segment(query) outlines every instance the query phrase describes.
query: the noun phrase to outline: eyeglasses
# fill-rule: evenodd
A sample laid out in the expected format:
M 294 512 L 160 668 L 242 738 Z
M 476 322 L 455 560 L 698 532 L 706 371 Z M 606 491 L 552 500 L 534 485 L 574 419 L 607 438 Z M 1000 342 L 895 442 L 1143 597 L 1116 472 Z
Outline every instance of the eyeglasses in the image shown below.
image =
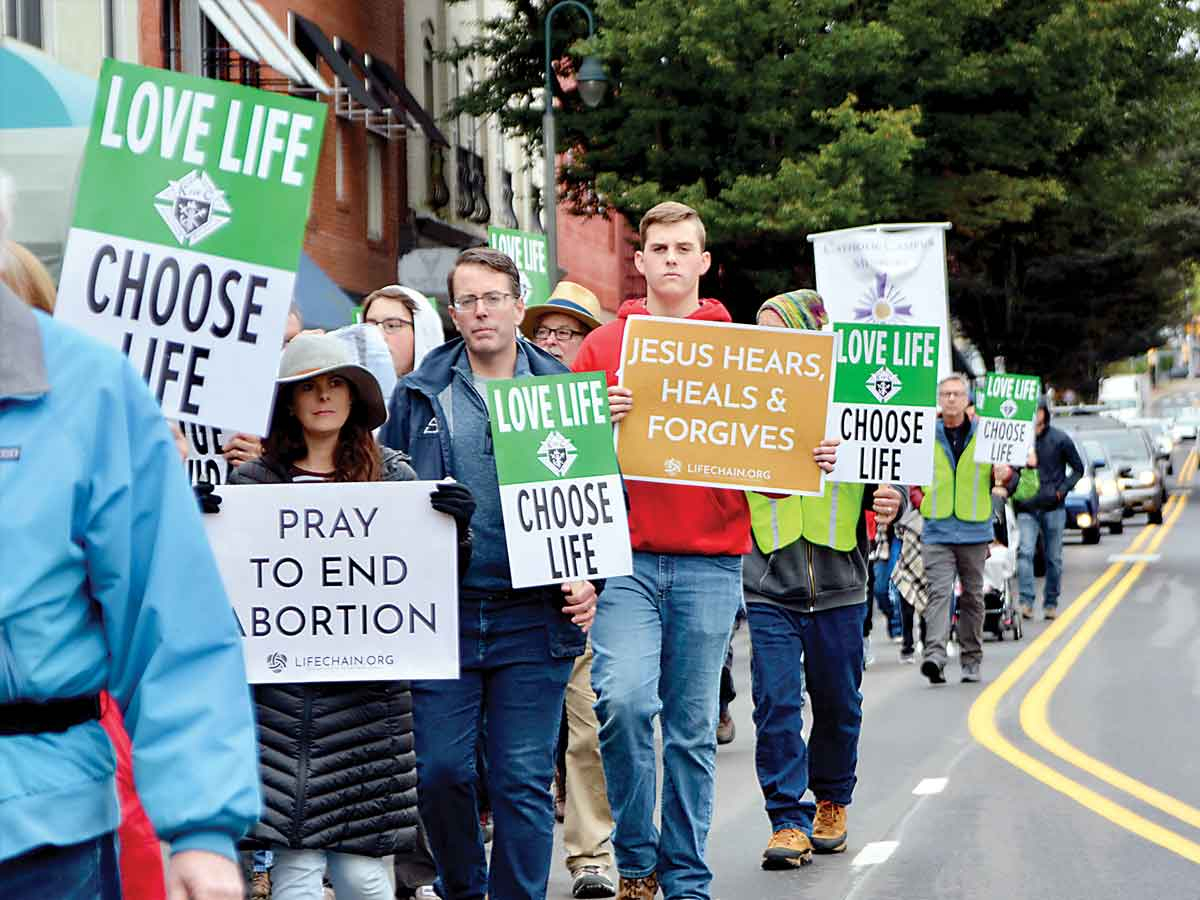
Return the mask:
M 938 392 L 938 396 L 950 398 L 959 397 L 964 397 L 967 395 L 962 391 L 947 391 L 943 390 Z
M 456 297 L 451 301 L 454 308 L 459 311 L 471 311 L 475 309 L 478 302 L 481 300 L 485 309 L 496 309 L 515 299 L 515 295 L 507 292 L 492 291 L 481 295 L 464 294 Z
M 559 342 L 565 343 L 584 336 L 585 332 L 573 330 L 565 327 L 557 328 L 553 329 L 545 326 L 540 326 L 534 330 L 534 338 L 538 341 L 545 340 L 553 334 Z
M 367 320 L 367 324 L 373 324 L 379 326 L 385 334 L 391 335 L 403 332 L 405 328 L 413 328 L 413 322 L 399 317 L 392 317 L 380 320 Z

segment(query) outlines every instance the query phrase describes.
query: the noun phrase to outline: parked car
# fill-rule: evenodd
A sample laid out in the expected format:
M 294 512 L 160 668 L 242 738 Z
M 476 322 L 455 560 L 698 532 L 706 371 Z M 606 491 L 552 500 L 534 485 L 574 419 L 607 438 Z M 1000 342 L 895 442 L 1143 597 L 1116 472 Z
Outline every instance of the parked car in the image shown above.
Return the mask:
M 1116 470 L 1104 445 L 1100 442 L 1085 437 L 1076 442 L 1082 459 L 1091 464 L 1091 474 L 1083 479 L 1089 478 L 1097 496 L 1099 509 L 1098 518 L 1101 525 L 1106 526 L 1111 534 L 1117 535 L 1123 533 L 1124 502 Z M 1080 490 L 1080 485 L 1076 484 L 1076 491 Z M 1068 506 L 1072 499 L 1068 496 Z
M 1177 441 L 1190 440 L 1195 440 L 1200 429 L 1200 409 L 1193 407 L 1185 407 L 1180 409 L 1175 418 L 1173 429 L 1173 434 Z
M 1124 504 L 1125 518 L 1144 512 L 1152 524 L 1161 524 L 1167 496 L 1164 477 L 1164 467 L 1155 457 L 1154 447 L 1148 434 L 1143 429 L 1126 428 L 1088 433 L 1088 437 L 1103 444 L 1115 469 Z
M 1141 428 L 1148 432 L 1155 447 L 1156 457 L 1165 464 L 1166 475 L 1174 475 L 1173 456 L 1177 443 L 1172 431 L 1172 421 L 1162 418 L 1138 418 L 1129 420 L 1126 424 L 1132 427 Z

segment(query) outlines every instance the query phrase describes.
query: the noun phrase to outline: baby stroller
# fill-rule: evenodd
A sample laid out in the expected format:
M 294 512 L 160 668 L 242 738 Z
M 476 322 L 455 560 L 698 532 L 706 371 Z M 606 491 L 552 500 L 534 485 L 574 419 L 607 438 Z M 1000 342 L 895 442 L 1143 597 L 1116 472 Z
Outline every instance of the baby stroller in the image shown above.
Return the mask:
M 994 539 L 989 546 L 989 555 L 985 563 L 983 582 L 984 592 L 984 631 L 992 633 L 998 640 L 1004 640 L 1007 633 L 1011 632 L 1014 640 L 1020 640 L 1023 635 L 1022 619 L 1016 602 L 1017 596 L 1013 583 L 1016 575 L 1020 535 L 1016 517 L 1011 502 L 993 496 L 993 513 Z

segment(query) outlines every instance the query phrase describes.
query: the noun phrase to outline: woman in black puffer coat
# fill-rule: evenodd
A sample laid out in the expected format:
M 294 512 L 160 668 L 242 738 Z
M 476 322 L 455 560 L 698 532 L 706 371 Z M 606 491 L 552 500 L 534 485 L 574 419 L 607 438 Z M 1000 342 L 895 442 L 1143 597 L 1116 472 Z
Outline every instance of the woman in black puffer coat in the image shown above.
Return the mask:
M 411 695 L 407 681 L 256 684 L 255 691 L 265 812 L 248 843 L 274 851 L 272 900 L 322 900 L 322 876 L 327 866 L 338 900 L 391 900 L 391 890 L 383 857 L 410 849 L 416 840 L 418 812 Z M 231 474 L 229 484 L 270 484 L 333 481 L 403 481 L 417 478 L 402 454 L 379 446 L 370 433 L 387 417 L 382 395 L 371 372 L 350 362 L 345 346 L 331 336 L 303 335 L 291 341 L 281 361 L 277 400 L 262 458 L 244 464 Z M 443 483 L 431 494 L 433 508 L 454 516 L 458 526 L 460 567 L 470 552 L 469 518 L 475 504 L 465 486 Z

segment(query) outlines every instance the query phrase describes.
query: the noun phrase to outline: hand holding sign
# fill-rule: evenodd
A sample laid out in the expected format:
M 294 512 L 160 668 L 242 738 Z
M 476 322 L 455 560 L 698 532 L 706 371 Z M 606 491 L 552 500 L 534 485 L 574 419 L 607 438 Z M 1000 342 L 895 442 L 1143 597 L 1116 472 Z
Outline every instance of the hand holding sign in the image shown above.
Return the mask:
M 598 599 L 594 586 L 591 581 L 578 581 L 565 583 L 560 587 L 565 595 L 563 613 L 570 616 L 573 623 L 577 625 L 585 632 L 589 631 L 593 623 Z
M 814 460 L 822 471 L 828 474 L 833 472 L 837 462 L 837 449 L 841 441 L 836 438 L 824 438 L 814 450 Z
M 874 490 L 872 508 L 876 516 L 877 527 L 886 527 L 894 521 L 899 511 L 901 500 L 900 492 L 890 484 L 881 484 Z
M 632 410 L 633 402 L 633 394 L 629 388 L 619 385 L 615 385 L 608 388 L 608 396 L 610 419 L 613 424 L 617 424 Z

